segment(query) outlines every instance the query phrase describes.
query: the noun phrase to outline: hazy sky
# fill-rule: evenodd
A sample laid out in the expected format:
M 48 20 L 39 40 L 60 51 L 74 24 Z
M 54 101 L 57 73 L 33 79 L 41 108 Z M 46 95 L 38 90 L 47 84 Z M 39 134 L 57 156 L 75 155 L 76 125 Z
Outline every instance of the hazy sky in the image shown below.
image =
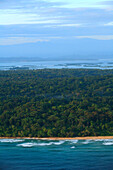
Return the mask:
M 80 57 L 93 58 L 97 57 L 104 58 L 113 56 L 113 0 L 109 1 L 97 0 L 0 0 L 0 57 L 28 57 L 47 58 L 51 57 L 55 58 L 64 57 L 74 57 L 75 59 Z

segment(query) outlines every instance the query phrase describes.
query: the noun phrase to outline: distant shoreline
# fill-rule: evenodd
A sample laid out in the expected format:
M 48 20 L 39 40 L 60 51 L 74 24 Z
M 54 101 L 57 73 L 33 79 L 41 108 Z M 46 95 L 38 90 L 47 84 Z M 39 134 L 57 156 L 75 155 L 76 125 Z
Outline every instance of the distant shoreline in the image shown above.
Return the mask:
M 93 136 L 91 137 L 46 137 L 42 138 L 38 137 L 40 138 L 36 137 L 30 137 L 32 138 L 28 137 L 0 137 L 0 139 L 28 139 L 43 140 L 90 140 L 105 139 L 113 139 L 113 136 Z

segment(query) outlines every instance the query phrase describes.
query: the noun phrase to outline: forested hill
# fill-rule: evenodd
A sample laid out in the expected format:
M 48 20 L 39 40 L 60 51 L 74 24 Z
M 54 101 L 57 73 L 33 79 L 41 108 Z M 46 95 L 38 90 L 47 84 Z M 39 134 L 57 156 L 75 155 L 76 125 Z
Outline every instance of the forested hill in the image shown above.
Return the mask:
M 65 137 L 88 136 L 108 136 L 113 135 L 113 70 L 70 69 L 45 69 L 41 70 L 5 71 L 0 71 L 0 136 L 15 137 L 28 137 Z

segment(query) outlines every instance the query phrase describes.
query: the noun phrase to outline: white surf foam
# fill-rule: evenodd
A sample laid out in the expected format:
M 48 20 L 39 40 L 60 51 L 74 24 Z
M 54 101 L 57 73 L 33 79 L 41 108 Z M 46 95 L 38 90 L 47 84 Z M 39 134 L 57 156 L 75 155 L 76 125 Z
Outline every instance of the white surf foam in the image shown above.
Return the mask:
M 87 140 L 83 142 L 81 143 L 83 144 L 87 144 L 91 143 L 92 140 Z
M 72 141 L 70 142 L 75 144 L 79 141 L 77 140 L 71 140 Z
M 104 142 L 103 145 L 113 145 L 113 142 Z
M 60 145 L 64 143 L 66 141 L 60 141 L 58 142 L 54 142 L 44 143 L 40 143 L 36 145 L 43 146 L 56 145 Z
M 97 140 L 93 140 L 97 142 L 100 141 L 100 142 L 103 141 L 107 142 L 108 140 L 108 142 L 111 141 L 113 142 L 113 139 L 95 139 Z
M 0 142 L 3 143 L 12 143 L 23 142 L 25 140 L 21 139 L 0 139 Z
M 36 144 L 39 146 L 49 146 L 53 144 L 52 142 L 48 143 L 42 143 Z
M 113 142 L 113 139 L 106 139 L 103 141 Z
M 74 149 L 75 147 L 76 146 L 72 146 L 71 149 Z
M 67 140 L 65 141 L 69 142 L 73 144 L 75 144 L 79 141 L 77 140 Z
M 37 145 L 37 143 L 21 143 L 23 144 L 19 144 L 16 146 L 28 147 L 38 146 Z
M 34 143 L 32 142 L 19 144 L 17 146 L 27 147 L 40 146 L 45 146 L 56 145 L 60 145 L 64 143 L 64 141 L 61 141 L 57 142 L 53 142 L 45 143 L 47 142 L 43 143 Z
M 61 141 L 57 142 L 53 142 L 54 145 L 60 145 L 64 143 L 66 141 Z
M 96 139 L 93 141 L 98 142 L 100 142 L 106 140 L 104 139 Z

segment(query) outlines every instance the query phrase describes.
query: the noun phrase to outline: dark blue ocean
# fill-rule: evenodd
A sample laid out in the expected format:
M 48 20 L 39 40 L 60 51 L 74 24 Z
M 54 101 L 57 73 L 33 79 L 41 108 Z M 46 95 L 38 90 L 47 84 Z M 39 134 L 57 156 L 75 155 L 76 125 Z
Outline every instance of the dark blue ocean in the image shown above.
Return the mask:
M 52 140 L 47 141 L 23 139 L 0 139 L 0 170 L 54 170 L 75 170 L 73 169 L 82 170 L 113 170 L 113 139 L 105 140 L 78 140 L 53 141 L 50 141 Z

